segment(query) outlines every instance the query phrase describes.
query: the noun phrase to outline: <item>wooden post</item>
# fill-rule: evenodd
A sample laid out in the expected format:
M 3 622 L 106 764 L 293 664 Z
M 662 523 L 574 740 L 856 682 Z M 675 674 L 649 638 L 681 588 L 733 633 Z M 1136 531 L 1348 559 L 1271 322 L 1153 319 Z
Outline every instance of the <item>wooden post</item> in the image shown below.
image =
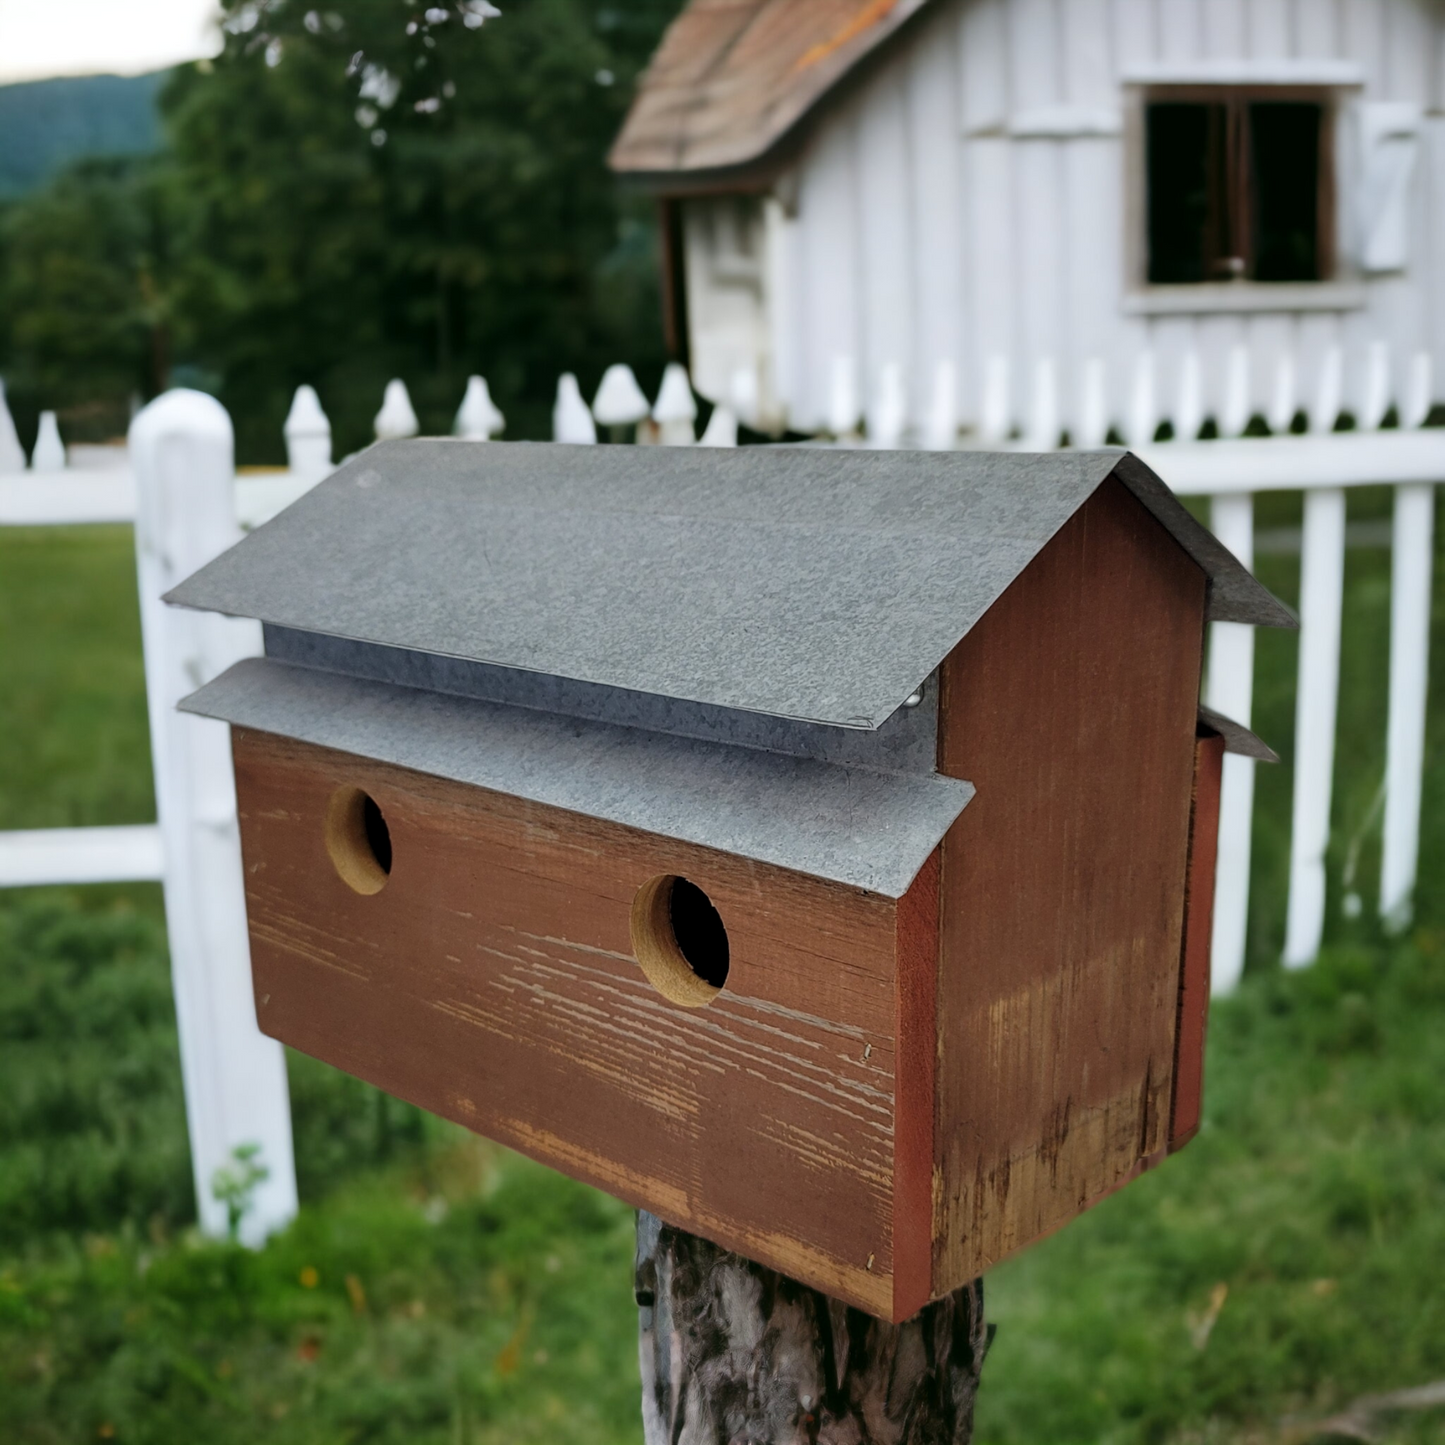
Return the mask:
M 989 1336 L 984 1320 L 982 1280 L 976 1280 L 896 1326 L 873 1317 L 642 1212 L 638 1214 L 635 1275 L 645 1445 L 792 1445 L 857 1445 L 964 1445 L 971 1439 L 975 1397 Z

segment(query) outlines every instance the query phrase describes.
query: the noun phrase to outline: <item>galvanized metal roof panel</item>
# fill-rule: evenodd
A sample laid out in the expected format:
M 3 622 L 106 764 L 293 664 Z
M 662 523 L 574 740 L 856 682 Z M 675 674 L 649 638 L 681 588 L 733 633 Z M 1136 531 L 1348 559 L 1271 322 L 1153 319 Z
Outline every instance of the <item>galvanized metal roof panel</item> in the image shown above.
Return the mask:
M 844 727 L 877 728 L 933 670 L 1125 455 L 1122 451 L 1033 454 L 796 448 L 577 447 L 427 439 L 377 444 L 169 594 L 170 601 L 309 631 L 725 707 Z M 1289 615 L 1203 530 L 1149 470 L 1136 462 L 1119 477 L 1199 562 L 1237 620 L 1276 621 Z
M 1223 738 L 1225 751 L 1262 761 L 1273 763 L 1279 763 L 1279 756 L 1264 740 L 1244 725 L 1201 703 L 1198 710 L 1199 722 Z
M 339 673 L 625 726 L 805 757 L 839 765 L 880 771 L 934 773 L 937 769 L 938 691 L 934 677 L 924 686 L 917 705 L 901 707 L 876 730 L 844 728 L 713 706 L 542 674 L 266 625 L 263 630 L 267 657 Z
M 876 771 L 482 701 L 258 658 L 244 660 L 180 703 L 182 710 L 297 739 L 764 862 L 893 897 L 900 896 L 973 795 L 972 784 L 935 775 Z

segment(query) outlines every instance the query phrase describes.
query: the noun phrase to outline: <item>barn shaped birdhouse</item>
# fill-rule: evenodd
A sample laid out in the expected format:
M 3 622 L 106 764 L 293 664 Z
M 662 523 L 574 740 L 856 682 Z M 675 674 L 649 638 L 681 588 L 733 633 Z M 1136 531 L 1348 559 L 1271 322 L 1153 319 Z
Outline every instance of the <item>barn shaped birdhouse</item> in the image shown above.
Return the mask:
M 503 445 L 416 439 L 376 445 L 175 590 L 168 601 L 263 620 L 266 650 L 200 689 L 182 707 L 232 724 L 258 1021 L 265 1033 L 859 1307 L 899 1320 L 1062 1223 L 1163 1156 L 1197 1121 L 1219 752 L 1257 741 L 1197 708 L 1206 620 L 1288 625 L 1292 619 L 1137 460 L 1122 451 L 1041 455 L 764 448 L 737 450 Z

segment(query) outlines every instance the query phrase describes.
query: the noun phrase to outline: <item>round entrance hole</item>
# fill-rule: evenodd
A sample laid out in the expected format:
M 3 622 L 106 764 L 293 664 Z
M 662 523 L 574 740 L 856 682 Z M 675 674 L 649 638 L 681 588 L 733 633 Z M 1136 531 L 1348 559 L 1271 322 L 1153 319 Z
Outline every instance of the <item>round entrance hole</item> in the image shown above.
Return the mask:
M 356 787 L 342 787 L 333 792 L 328 804 L 325 825 L 325 841 L 328 853 L 341 879 L 358 894 L 369 895 L 379 892 L 386 882 L 392 866 L 392 846 L 388 827 L 380 808 L 369 794 Z
M 635 955 L 651 984 L 670 1001 L 687 1007 L 700 1007 L 714 1000 L 727 980 L 729 968 L 729 946 L 726 930 L 718 913 L 704 891 L 686 879 L 675 875 L 659 875 L 643 885 L 637 892 L 631 909 L 631 939 Z

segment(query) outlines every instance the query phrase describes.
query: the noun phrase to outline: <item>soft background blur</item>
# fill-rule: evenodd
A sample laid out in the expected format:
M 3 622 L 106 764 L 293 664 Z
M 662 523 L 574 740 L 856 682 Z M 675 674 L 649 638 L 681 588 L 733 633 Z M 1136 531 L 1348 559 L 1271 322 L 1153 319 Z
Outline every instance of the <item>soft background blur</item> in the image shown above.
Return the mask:
M 485 372 L 513 439 L 548 435 L 557 372 L 575 370 L 589 397 L 605 365 L 624 355 L 652 391 L 664 363 L 651 200 L 623 195 L 602 162 L 629 103 L 633 81 L 677 7 L 676 0 L 632 0 L 607 6 L 572 0 L 525 0 L 484 30 L 453 24 L 424 37 L 406 35 L 402 0 L 348 0 L 342 28 L 337 13 L 286 6 L 267 16 L 263 43 L 246 5 L 229 7 L 234 29 L 222 54 L 162 75 L 39 82 L 0 90 L 0 367 L 24 445 L 32 444 L 39 408 L 56 408 L 66 442 L 101 441 L 124 433 L 132 402 L 177 384 L 214 392 L 233 415 L 241 465 L 283 461 L 280 425 L 298 383 L 316 385 L 342 455 L 371 440 L 371 419 L 387 379 L 405 375 L 425 433 L 448 430 L 469 371 Z M 347 61 L 358 49 L 401 81 L 399 91 L 361 100 Z
M 27 446 L 39 404 L 59 405 L 67 441 L 101 440 L 123 432 L 133 401 L 179 381 L 215 391 L 235 417 L 241 462 L 280 461 L 281 421 L 296 383 L 316 384 L 344 452 L 364 443 L 386 378 L 405 375 L 426 431 L 446 431 L 467 374 L 485 371 L 513 437 L 544 436 L 557 371 L 576 369 L 589 396 L 605 362 L 626 356 L 651 393 L 663 360 L 650 204 L 621 194 L 601 164 L 638 72 L 674 5 L 517 0 L 478 33 L 455 27 L 423 58 L 405 34 L 402 0 L 354 0 L 338 33 L 320 12 L 282 8 L 263 47 L 239 27 L 216 58 L 165 74 L 0 87 L 0 368 Z M 289 1060 L 303 1211 L 293 1227 L 254 1254 L 196 1235 L 159 889 L 138 886 L 0 893 L 0 1439 L 28 1442 L 617 1442 L 639 1440 L 629 1211 L 295 1054 Z M 1304 974 L 1280 973 L 1291 763 L 1259 772 L 1249 973 L 1212 1013 L 1206 1125 L 1187 1151 L 989 1279 L 989 1308 L 1000 1329 L 987 1367 L 977 1437 L 987 1443 L 1297 1441 L 1356 1396 L 1445 1378 L 1445 704 L 1430 714 L 1417 928 L 1398 942 L 1332 908 L 1323 958 Z M 136 822 L 154 817 L 130 530 L 116 526 L 0 530 L 0 828 Z M 1331 896 L 1377 875 L 1389 605 L 1389 551 L 1362 545 L 1348 551 Z M 1276 743 L 1292 736 L 1296 639 L 1260 636 L 1254 726 Z M 1298 599 L 1298 495 L 1261 498 L 1259 575 L 1286 600 Z M 408 82 L 391 107 L 363 115 L 346 68 L 358 36 Z M 1383 1416 L 1380 1439 L 1438 1441 L 1445 1414 Z M 1388 516 L 1385 490 L 1352 493 L 1352 521 Z M 1440 679 L 1445 613 L 1437 602 L 1431 670 Z

